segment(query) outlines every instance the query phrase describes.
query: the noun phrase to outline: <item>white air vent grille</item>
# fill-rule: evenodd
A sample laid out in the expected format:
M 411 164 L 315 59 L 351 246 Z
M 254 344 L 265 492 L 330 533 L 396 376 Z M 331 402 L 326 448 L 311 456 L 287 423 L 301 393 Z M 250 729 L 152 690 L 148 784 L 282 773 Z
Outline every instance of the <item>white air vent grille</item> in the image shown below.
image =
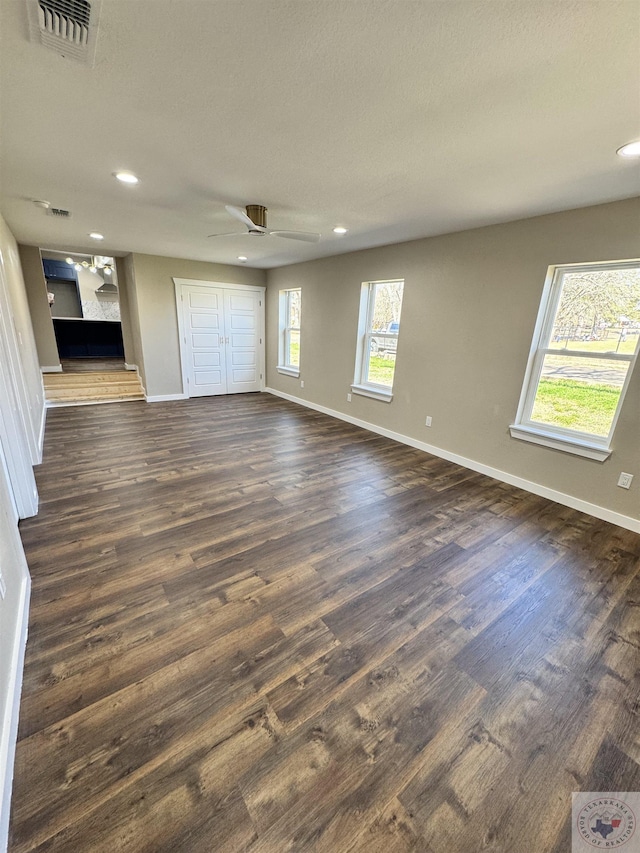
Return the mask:
M 39 0 L 27 0 L 32 41 L 36 41 L 62 55 L 92 65 L 94 63 L 100 0 Z
M 68 218 L 72 215 L 69 210 L 54 207 L 50 207 L 47 211 L 48 215 L 60 218 Z

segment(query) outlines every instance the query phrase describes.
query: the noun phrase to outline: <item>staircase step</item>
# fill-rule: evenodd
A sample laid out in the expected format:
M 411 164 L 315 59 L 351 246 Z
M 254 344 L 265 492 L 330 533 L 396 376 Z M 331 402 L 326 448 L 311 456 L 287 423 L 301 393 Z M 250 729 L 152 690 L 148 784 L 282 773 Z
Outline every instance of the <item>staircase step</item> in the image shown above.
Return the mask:
M 84 398 L 81 394 L 71 399 L 47 399 L 47 408 L 62 407 L 67 407 L 81 405 L 95 405 L 107 403 L 132 402 L 138 401 L 143 403 L 145 399 L 143 394 L 136 395 L 133 394 L 129 395 L 112 396 L 106 395 L 104 397 Z
M 135 372 L 127 373 L 123 371 L 118 372 L 113 372 L 104 373 L 88 373 L 66 374 L 62 373 L 58 374 L 44 374 L 43 379 L 44 387 L 61 387 L 59 386 L 71 387 L 87 385 L 98 385 L 115 382 L 120 383 L 130 383 L 139 384 L 139 377 Z
M 79 396 L 83 396 L 100 398 L 107 395 L 112 396 L 122 394 L 142 394 L 140 386 L 134 386 L 123 384 L 112 384 L 114 385 L 96 387 L 86 386 L 82 388 L 61 388 L 51 389 L 47 391 L 47 397 L 68 398 L 73 398 Z
M 121 371 L 96 371 L 73 374 L 66 373 L 58 374 L 45 374 L 43 380 L 45 395 L 48 405 L 67 405 L 134 400 L 145 400 L 145 395 L 137 373 Z

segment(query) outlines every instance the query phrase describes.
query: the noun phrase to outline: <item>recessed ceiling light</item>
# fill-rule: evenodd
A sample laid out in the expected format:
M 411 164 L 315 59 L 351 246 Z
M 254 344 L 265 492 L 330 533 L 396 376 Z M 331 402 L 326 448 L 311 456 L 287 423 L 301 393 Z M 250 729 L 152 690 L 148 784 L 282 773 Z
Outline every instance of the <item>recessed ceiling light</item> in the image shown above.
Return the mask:
M 130 172 L 126 171 L 120 171 L 113 174 L 120 182 L 133 185 L 139 183 L 139 178 L 134 174 Z
M 245 256 L 237 256 L 237 259 L 242 262 L 247 261 L 248 258 Z
M 639 140 L 624 145 L 617 150 L 617 154 L 622 157 L 631 158 L 640 157 L 640 140 Z
M 343 227 L 339 226 L 333 228 L 333 232 L 341 235 L 347 233 L 347 229 Z
M 91 232 L 89 235 L 90 238 L 97 240 L 102 240 L 105 238 L 104 237 L 101 233 L 97 232 Z

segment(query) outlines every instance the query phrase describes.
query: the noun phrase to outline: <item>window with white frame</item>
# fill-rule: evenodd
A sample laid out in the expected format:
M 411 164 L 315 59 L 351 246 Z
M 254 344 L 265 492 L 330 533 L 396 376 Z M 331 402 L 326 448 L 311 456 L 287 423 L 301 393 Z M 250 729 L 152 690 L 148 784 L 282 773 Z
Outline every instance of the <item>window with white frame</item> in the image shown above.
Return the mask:
M 640 331 L 640 261 L 631 261 L 549 267 L 516 420 L 510 429 L 511 436 L 602 461 L 611 454 L 611 441 L 630 377 L 638 355 Z
M 301 310 L 301 288 L 280 291 L 279 312 L 279 324 L 280 328 L 279 341 L 278 372 L 299 376 L 300 368 L 300 332 Z
M 367 282 L 362 285 L 355 373 L 352 392 L 387 401 L 391 401 L 399 333 L 404 283 L 403 279 L 389 281 Z

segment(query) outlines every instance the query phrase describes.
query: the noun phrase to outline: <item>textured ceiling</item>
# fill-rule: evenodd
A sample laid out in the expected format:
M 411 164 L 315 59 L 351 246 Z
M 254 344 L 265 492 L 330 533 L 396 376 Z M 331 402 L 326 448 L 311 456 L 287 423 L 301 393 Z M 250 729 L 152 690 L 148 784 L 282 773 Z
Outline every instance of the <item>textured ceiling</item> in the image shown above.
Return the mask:
M 506 0 L 173 0 L 102 0 L 95 67 L 89 68 L 29 42 L 25 0 L 0 0 L 1 50 L 2 212 L 19 241 L 60 249 L 97 250 L 86 234 L 96 229 L 106 236 L 98 251 L 108 254 L 135 251 L 233 263 L 238 254 L 248 255 L 248 266 L 267 267 L 640 194 L 640 168 L 614 154 L 619 145 L 640 137 L 640 3 L 614 0 Z M 223 205 L 266 204 L 271 228 L 320 231 L 323 239 L 316 245 L 275 238 L 207 238 L 208 234 L 237 230 Z M 57 221 L 29 202 L 35 197 L 72 211 L 71 220 Z M 124 167 L 141 176 L 137 188 L 120 186 L 111 173 Z M 350 229 L 344 238 L 331 233 L 336 224 Z

